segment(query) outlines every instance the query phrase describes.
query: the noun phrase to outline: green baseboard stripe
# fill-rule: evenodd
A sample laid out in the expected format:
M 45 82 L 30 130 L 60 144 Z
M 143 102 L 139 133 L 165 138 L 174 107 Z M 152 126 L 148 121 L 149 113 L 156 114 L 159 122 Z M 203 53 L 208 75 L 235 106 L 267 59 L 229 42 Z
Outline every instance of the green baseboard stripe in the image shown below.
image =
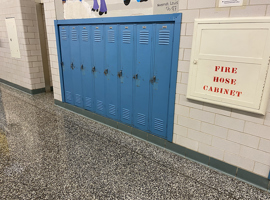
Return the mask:
M 32 95 L 41 93 L 45 92 L 45 88 L 43 88 L 31 90 L 18 85 L 10 82 L 3 79 L 0 79 L 0 82 L 12 87 L 15 88 L 24 92 Z
M 59 106 L 77 113 L 87 117 L 118 129 L 125 132 L 129 133 L 137 137 L 155 144 L 156 145 L 167 149 L 175 153 L 187 158 L 203 164 L 218 170 L 235 177 L 251 184 L 259 188 L 270 192 L 270 183 L 268 179 L 232 165 L 192 150 L 188 149 L 184 147 L 170 142 L 162 138 L 155 136 L 151 134 L 132 127 L 115 121 L 99 115 L 91 112 L 71 105 L 57 100 L 55 100 L 55 105 Z

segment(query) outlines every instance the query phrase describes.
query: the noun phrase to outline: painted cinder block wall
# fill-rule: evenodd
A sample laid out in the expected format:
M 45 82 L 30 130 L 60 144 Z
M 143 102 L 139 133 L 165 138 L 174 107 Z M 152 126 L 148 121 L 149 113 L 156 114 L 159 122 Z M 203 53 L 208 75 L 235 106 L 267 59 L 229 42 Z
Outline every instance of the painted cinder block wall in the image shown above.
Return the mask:
M 36 13 L 35 0 L 1 0 L 0 13 L 0 79 L 10 82 L 31 90 L 45 88 L 41 54 Z M 5 20 L 4 19 L 10 17 L 14 17 L 16 22 L 19 45 L 21 56 L 21 58 L 12 58 L 10 54 L 10 50 Z
M 180 145 L 201 153 L 215 158 L 262 176 L 267 178 L 270 168 L 270 100 L 266 116 L 256 115 L 250 113 L 222 107 L 200 102 L 190 101 L 186 99 L 186 94 L 188 78 L 194 21 L 197 18 L 220 18 L 243 17 L 253 17 L 270 16 L 270 0 L 244 0 L 244 6 L 240 7 L 234 7 L 218 8 L 218 0 L 179 0 L 179 12 L 183 14 L 181 35 L 177 84 L 175 107 L 175 113 L 173 142 Z M 49 44 L 50 57 L 55 99 L 61 100 L 60 79 L 57 58 L 53 20 L 55 19 L 54 0 L 44 0 L 45 13 Z M 128 7 L 120 8 L 126 10 L 110 11 L 104 17 L 121 16 L 129 16 Z M 132 10 L 132 15 L 152 14 L 148 6 L 144 9 Z M 108 4 L 108 8 L 116 9 L 119 3 L 115 0 Z M 78 15 L 72 18 L 82 18 L 82 16 Z M 100 16 L 90 15 L 94 18 Z M 92 2 L 87 0 L 90 4 Z

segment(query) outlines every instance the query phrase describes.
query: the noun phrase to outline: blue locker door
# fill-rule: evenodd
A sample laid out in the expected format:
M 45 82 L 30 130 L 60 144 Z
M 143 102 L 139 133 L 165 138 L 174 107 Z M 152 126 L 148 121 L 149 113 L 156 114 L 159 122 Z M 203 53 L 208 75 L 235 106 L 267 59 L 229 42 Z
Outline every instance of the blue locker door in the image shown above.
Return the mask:
M 136 58 L 137 56 L 136 65 L 136 70 L 134 76 L 133 75 L 135 85 L 134 96 L 134 123 L 135 127 L 145 131 L 149 131 L 149 101 L 150 83 L 149 81 L 151 77 L 150 72 L 151 74 L 151 68 L 153 55 L 152 48 L 152 33 L 153 33 L 151 24 L 146 24 L 144 25 L 137 25 L 137 41 Z
M 152 109 L 151 126 L 151 132 L 162 137 L 166 138 L 168 111 L 169 91 L 170 85 L 171 63 L 172 58 L 173 34 L 174 24 L 156 24 L 155 31 L 155 58 L 154 62 L 153 75 L 150 81 L 152 85 Z
M 95 88 L 95 111 L 99 114 L 104 115 L 106 114 L 105 109 L 105 90 L 104 83 L 105 79 L 104 70 L 104 64 L 105 56 L 104 49 L 105 51 L 104 44 L 104 40 L 103 35 L 104 33 L 103 28 L 104 30 L 103 25 L 94 25 L 96 26 L 92 26 L 93 44 L 93 58 L 94 76 L 95 84 L 94 82 Z
M 64 101 L 70 104 L 74 105 L 73 94 L 73 85 L 72 74 L 72 70 L 70 67 L 71 62 L 70 59 L 70 43 L 69 26 L 60 26 L 59 28 L 60 36 L 61 54 L 62 62 L 61 64 L 63 72 L 63 78 L 65 98 Z
M 82 96 L 83 92 L 82 89 L 81 70 L 80 51 L 79 31 L 79 26 L 70 26 L 70 36 L 71 34 L 70 43 L 70 49 L 71 55 L 70 53 L 71 60 L 71 64 L 70 68 L 72 69 L 72 75 L 73 85 L 74 97 L 73 95 L 74 101 L 74 105 L 79 107 L 83 107 L 83 103 Z
M 92 53 L 90 36 L 91 31 L 90 26 L 79 26 L 80 40 L 81 63 L 82 84 L 83 92 L 83 96 L 84 108 L 91 111 L 94 111 L 93 107 L 94 87 L 94 76 L 92 70 L 92 65 L 91 55 Z
M 118 107 L 117 103 L 118 97 L 118 92 L 117 88 L 118 82 L 117 78 L 118 66 L 118 26 L 116 25 L 107 25 L 105 26 L 106 40 L 105 57 L 106 57 L 104 73 L 105 79 L 105 84 L 106 92 L 105 90 L 106 103 L 105 108 L 106 106 L 106 115 L 110 118 L 114 119 L 118 119 L 118 115 L 117 113 Z
M 121 102 L 120 111 L 120 118 L 123 123 L 132 124 L 132 88 L 134 61 L 135 56 L 134 47 L 134 26 L 132 25 L 121 25 L 120 28 L 121 34 L 120 32 L 121 54 L 121 68 L 119 72 L 118 71 L 118 76 L 120 80 L 120 87 L 121 92 L 120 104 Z

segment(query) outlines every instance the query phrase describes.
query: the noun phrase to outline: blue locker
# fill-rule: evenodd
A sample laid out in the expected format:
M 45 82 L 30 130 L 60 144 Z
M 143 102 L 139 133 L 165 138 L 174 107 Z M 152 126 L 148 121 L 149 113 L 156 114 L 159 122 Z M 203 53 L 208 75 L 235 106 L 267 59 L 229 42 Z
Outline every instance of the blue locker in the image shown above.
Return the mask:
M 72 78 L 74 98 L 74 105 L 82 108 L 83 106 L 83 102 L 82 98 L 83 94 L 82 87 L 81 67 L 80 54 L 80 50 L 79 31 L 79 26 L 70 26 L 70 56 L 71 62 L 70 67 L 72 70 Z
M 83 96 L 84 108 L 91 111 L 94 111 L 94 75 L 92 71 L 92 65 L 93 67 L 91 55 L 92 53 L 92 46 L 90 36 L 91 31 L 91 27 L 89 26 L 79 26 L 80 40 L 80 49 L 81 63 L 81 68 L 83 91 Z
M 65 98 L 64 101 L 70 104 L 74 105 L 73 95 L 73 91 L 72 72 L 73 71 L 70 67 L 70 45 L 69 26 L 63 26 L 59 27 L 61 51 L 61 55 L 62 59 L 61 65 L 63 73 L 63 78 L 64 78 L 63 82 L 65 94 Z
M 118 91 L 117 87 L 118 83 L 118 79 L 117 75 L 118 71 L 118 26 L 116 25 L 106 25 L 105 28 L 106 37 L 105 48 L 105 68 L 104 72 L 105 80 L 105 86 L 106 90 L 105 94 L 106 100 L 106 115 L 110 118 L 114 119 L 118 119 L 118 102 L 117 104 L 118 98 Z
M 104 29 L 103 25 L 93 25 L 92 28 L 92 32 L 91 30 L 93 37 L 92 36 L 93 48 L 93 66 L 94 80 L 95 90 L 94 88 L 95 94 L 95 110 L 98 114 L 105 115 L 106 115 L 105 108 L 105 88 L 104 63 L 105 58 L 104 37 Z
M 155 24 L 155 46 L 154 50 L 155 55 L 153 71 L 153 75 L 150 80 L 152 87 L 152 96 L 151 94 L 152 100 L 152 104 L 151 113 L 152 115 L 150 119 L 151 121 L 151 132 L 162 137 L 166 138 L 167 134 L 168 105 L 169 99 L 170 78 L 171 72 L 172 53 L 173 41 L 173 36 L 174 24 Z
M 121 34 L 120 32 L 121 53 L 121 57 L 120 61 L 121 63 L 121 67 L 118 73 L 118 77 L 120 80 L 120 92 L 121 96 L 120 101 L 120 120 L 124 123 L 128 124 L 132 124 L 132 107 L 133 103 L 132 98 L 133 90 L 132 92 L 133 74 L 134 74 L 133 70 L 135 54 L 134 49 L 134 26 L 129 24 L 130 25 L 121 25 L 120 28 Z
M 151 77 L 151 70 L 153 54 L 152 41 L 152 36 L 153 32 L 151 24 L 144 24 L 140 25 L 137 25 L 137 34 L 136 39 L 137 37 L 136 62 L 135 73 L 133 76 L 135 88 L 134 91 L 134 126 L 139 129 L 146 131 L 149 131 L 149 101 L 150 83 L 149 81 Z

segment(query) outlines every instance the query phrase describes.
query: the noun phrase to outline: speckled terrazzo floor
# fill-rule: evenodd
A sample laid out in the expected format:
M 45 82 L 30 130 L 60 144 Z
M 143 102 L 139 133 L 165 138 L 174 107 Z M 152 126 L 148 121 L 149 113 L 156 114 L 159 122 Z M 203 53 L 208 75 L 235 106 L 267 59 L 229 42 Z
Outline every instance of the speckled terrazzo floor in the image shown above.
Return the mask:
M 94 121 L 60 108 L 53 105 L 53 94 L 42 94 L 31 96 L 16 90 L 0 83 L 0 199 L 94 199 L 252 199 L 256 200 L 263 199 L 270 199 L 270 194 L 248 184 L 172 153 L 166 150 Z

